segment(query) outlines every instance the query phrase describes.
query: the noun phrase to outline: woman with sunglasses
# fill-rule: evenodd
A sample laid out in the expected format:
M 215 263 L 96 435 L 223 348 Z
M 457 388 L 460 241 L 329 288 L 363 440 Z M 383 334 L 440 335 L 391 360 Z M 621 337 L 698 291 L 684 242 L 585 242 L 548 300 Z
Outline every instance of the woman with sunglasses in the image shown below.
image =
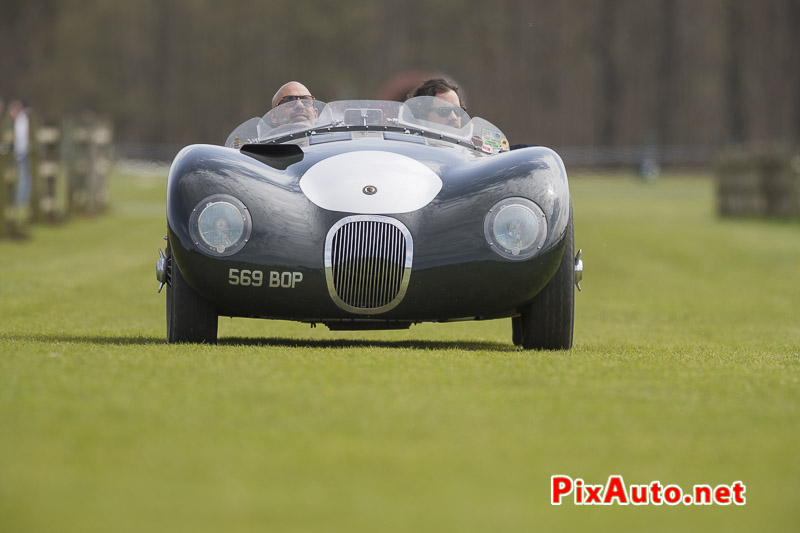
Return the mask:
M 423 96 L 433 96 L 441 99 L 445 101 L 440 105 L 434 105 L 430 110 L 428 117 L 429 121 L 438 123 L 457 128 L 461 128 L 461 115 L 460 110 L 466 111 L 459 93 L 459 86 L 442 78 L 434 78 L 426 81 L 408 94 L 408 98 Z

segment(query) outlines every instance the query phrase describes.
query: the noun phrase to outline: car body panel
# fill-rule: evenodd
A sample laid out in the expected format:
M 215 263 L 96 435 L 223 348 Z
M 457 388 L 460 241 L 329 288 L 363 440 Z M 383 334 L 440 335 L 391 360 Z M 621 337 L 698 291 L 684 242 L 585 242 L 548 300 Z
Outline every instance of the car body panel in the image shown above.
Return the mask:
M 546 285 L 561 262 L 570 214 L 570 196 L 566 171 L 560 157 L 549 148 L 535 147 L 489 154 L 464 144 L 387 127 L 380 131 L 313 131 L 276 144 L 262 141 L 240 143 L 241 136 L 232 134 L 239 148 L 202 144 L 187 146 L 176 157 L 170 169 L 167 194 L 168 237 L 174 265 L 193 289 L 214 306 L 219 315 L 284 319 L 323 323 L 377 321 L 390 328 L 393 323 L 512 317 Z M 325 266 L 326 236 L 338 221 L 356 215 L 375 215 L 398 221 L 413 238 L 413 260 L 403 299 L 387 311 L 350 313 L 332 299 Z M 546 221 L 547 232 L 540 249 L 529 259 L 517 260 L 503 257 L 493 250 L 483 229 L 488 213 L 500 200 L 523 197 L 538 205 Z M 190 226 L 194 211 L 214 195 L 230 195 L 246 206 L 253 230 L 244 246 L 231 256 L 217 257 L 207 253 L 192 237 Z

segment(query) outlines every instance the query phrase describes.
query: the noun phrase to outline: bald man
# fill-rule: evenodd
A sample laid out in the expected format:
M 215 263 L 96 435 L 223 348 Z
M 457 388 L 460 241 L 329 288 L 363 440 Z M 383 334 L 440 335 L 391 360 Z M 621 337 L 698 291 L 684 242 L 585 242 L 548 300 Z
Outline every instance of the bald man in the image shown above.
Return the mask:
M 318 113 L 314 106 L 314 98 L 306 87 L 302 84 L 296 81 L 290 81 L 279 88 L 273 97 L 272 102 L 273 109 L 270 114 L 275 125 L 278 126 L 286 124 L 303 123 L 313 124 L 317 117 Z

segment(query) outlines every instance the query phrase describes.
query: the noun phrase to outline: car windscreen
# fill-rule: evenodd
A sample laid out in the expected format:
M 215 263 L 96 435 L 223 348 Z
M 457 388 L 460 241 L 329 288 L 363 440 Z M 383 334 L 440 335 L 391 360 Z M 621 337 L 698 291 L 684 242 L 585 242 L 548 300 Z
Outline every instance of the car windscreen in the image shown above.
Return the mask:
M 508 142 L 501 130 L 489 122 L 479 117 L 472 118 L 460 107 L 440 98 L 425 96 L 410 99 L 405 102 L 374 100 L 348 100 L 325 103 L 317 100 L 295 100 L 275 107 L 260 118 L 256 117 L 241 124 L 227 139 L 226 146 L 235 147 L 254 142 L 274 141 L 308 133 L 337 130 L 361 131 L 376 130 L 388 130 L 416 134 L 422 134 L 469 145 L 486 153 L 497 153 L 508 149 Z

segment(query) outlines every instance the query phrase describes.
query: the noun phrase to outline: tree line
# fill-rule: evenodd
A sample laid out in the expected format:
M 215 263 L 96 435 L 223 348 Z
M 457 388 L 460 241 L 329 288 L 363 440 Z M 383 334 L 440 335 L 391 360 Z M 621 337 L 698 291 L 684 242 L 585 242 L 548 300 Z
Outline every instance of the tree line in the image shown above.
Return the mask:
M 127 3 L 104 0 L 6 0 L 0 4 L 0 98 L 23 98 L 45 122 L 88 109 L 113 120 L 116 140 L 161 143 L 221 142 L 238 123 L 266 112 L 273 94 L 283 82 L 294 79 L 304 82 L 319 100 L 385 97 L 389 82 L 402 73 L 444 73 L 462 86 L 470 114 L 489 119 L 504 130 L 511 141 L 560 146 L 631 146 L 644 144 L 721 146 L 733 143 L 797 142 L 800 129 L 800 0 L 493 0 L 394 0 L 308 1 L 139 0 Z

